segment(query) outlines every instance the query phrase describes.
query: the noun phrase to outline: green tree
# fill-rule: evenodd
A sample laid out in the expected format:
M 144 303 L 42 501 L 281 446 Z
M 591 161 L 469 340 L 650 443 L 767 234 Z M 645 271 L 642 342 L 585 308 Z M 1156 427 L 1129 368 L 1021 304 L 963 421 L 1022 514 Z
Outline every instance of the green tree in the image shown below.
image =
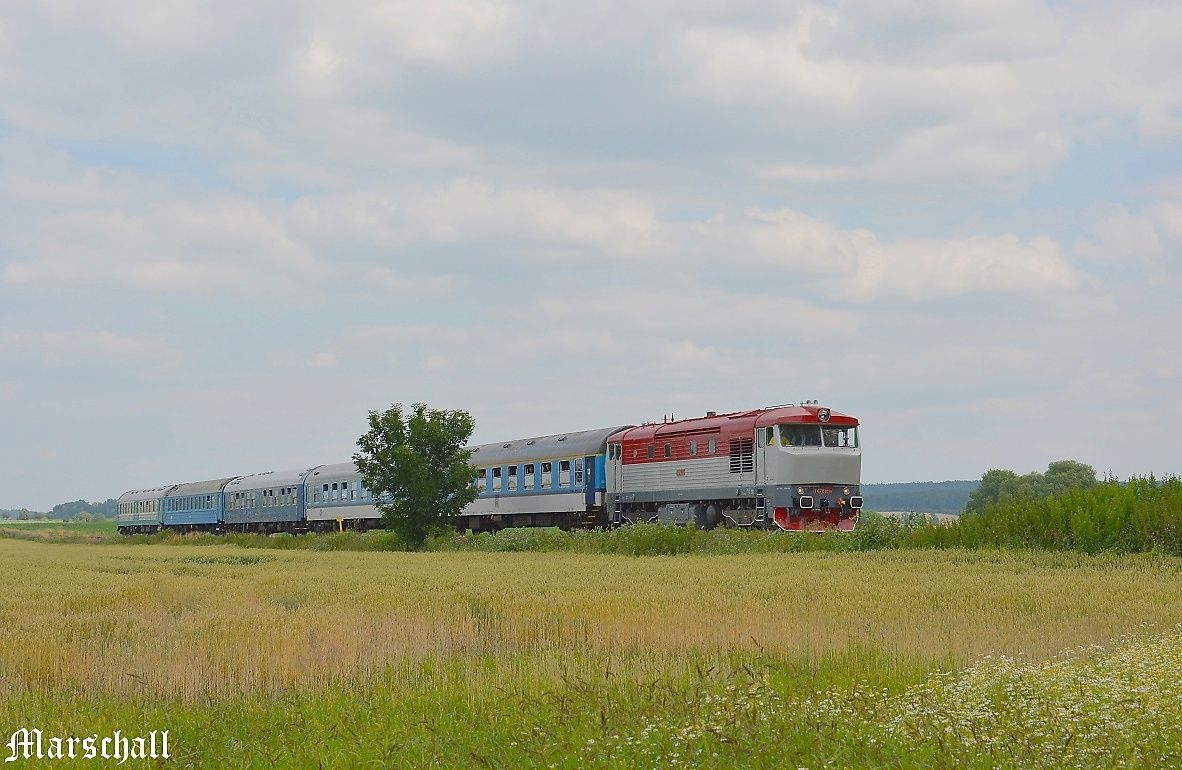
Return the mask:
M 369 430 L 359 438 L 355 461 L 367 487 L 376 495 L 385 526 L 398 532 L 409 546 L 418 550 L 432 532 L 445 531 L 463 508 L 475 498 L 475 471 L 468 463 L 471 452 L 464 448 L 473 431 L 474 423 L 470 414 L 461 410 L 435 410 L 416 402 L 406 415 L 400 402 L 383 411 L 371 411 L 368 416 Z
M 1092 466 L 1072 460 L 1064 460 L 1051 463 L 1044 475 L 1046 487 L 1050 495 L 1059 495 L 1071 489 L 1091 489 L 1097 485 L 1096 472 Z
M 983 475 L 980 485 L 970 495 L 969 500 L 965 507 L 965 513 L 971 513 L 983 511 L 988 504 L 1001 501 L 1004 495 L 1010 495 L 1019 477 L 1015 472 L 1003 469 L 990 469 Z

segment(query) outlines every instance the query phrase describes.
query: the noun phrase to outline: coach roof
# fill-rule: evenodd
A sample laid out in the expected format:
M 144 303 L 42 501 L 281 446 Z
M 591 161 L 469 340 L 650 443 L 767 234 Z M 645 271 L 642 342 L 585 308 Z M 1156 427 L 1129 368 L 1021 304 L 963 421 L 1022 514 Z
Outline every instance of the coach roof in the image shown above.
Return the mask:
M 226 493 L 269 489 L 277 487 L 296 486 L 302 484 L 304 477 L 308 470 L 269 471 L 235 478 L 225 486 Z
M 161 499 L 172 487 L 172 485 L 140 490 L 133 490 L 123 493 L 117 500 L 118 503 L 134 502 Z
M 470 447 L 473 453 L 470 462 L 477 466 L 496 466 L 549 458 L 587 456 L 600 454 L 605 451 L 606 440 L 612 435 L 633 426 L 612 427 L 486 444 Z
M 192 495 L 217 493 L 221 491 L 225 485 L 235 477 L 224 478 L 204 481 L 179 484 L 171 488 L 166 496 L 170 498 Z

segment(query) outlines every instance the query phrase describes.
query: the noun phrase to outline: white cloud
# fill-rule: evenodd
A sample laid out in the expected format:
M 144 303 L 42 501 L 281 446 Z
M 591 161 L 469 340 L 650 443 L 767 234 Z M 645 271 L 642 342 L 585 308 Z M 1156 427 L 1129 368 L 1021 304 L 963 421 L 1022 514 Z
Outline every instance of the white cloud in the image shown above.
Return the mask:
M 142 335 L 126 334 L 108 330 L 83 328 L 51 331 L 10 329 L 0 328 L 0 355 L 15 361 L 35 360 L 54 367 L 73 365 L 79 362 L 112 361 L 144 371 L 153 371 L 174 366 L 184 361 L 184 353 L 160 339 Z
M 345 85 L 367 89 L 398 76 L 405 65 L 426 65 L 444 69 L 464 71 L 505 54 L 511 50 L 520 33 L 520 12 L 513 4 L 496 0 L 435 0 L 425 3 L 412 0 L 391 0 L 377 4 L 363 0 L 338 0 L 334 2 L 317 2 L 311 7 L 310 42 L 296 62 L 297 69 L 320 86 Z
M 334 352 L 328 351 L 322 351 L 315 354 L 307 360 L 306 364 L 309 368 L 322 369 L 332 368 L 337 366 L 337 358 Z
M 1182 204 L 1167 201 L 1153 204 L 1137 212 L 1131 212 L 1123 205 L 1113 206 L 1094 223 L 1092 238 L 1079 240 L 1075 247 L 1077 251 L 1088 257 L 1110 261 L 1154 264 L 1169 260 L 1182 262 L 1178 257 L 1182 250 Z

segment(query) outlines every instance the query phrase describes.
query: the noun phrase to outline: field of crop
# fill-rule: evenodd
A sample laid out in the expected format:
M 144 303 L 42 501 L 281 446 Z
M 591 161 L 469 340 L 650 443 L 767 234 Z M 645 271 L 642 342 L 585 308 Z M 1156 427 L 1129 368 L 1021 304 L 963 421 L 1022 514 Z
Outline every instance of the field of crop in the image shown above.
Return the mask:
M 1164 556 L 945 550 L 633 557 L 570 553 L 262 551 L 223 545 L 122 545 L 30 542 L 4 538 L 0 550 L 7 589 L 0 598 L 0 735 L 32 725 L 57 734 L 171 729 L 180 767 L 305 767 L 474 766 L 478 767 L 1029 766 L 1161 765 L 1182 763 L 1182 638 L 1182 559 Z

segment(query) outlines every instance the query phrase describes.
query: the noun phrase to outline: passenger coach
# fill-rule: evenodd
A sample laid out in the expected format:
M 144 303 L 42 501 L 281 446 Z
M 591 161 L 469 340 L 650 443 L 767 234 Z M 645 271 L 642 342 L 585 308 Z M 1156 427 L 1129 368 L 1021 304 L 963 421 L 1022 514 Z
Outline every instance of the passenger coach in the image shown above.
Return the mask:
M 473 447 L 470 462 L 480 472 L 475 482 L 478 497 L 464 509 L 457 522 L 458 528 L 476 530 L 520 526 L 558 526 L 564 528 L 607 525 L 605 504 L 606 482 L 604 473 L 607 438 L 629 426 L 622 426 L 530 438 Z

